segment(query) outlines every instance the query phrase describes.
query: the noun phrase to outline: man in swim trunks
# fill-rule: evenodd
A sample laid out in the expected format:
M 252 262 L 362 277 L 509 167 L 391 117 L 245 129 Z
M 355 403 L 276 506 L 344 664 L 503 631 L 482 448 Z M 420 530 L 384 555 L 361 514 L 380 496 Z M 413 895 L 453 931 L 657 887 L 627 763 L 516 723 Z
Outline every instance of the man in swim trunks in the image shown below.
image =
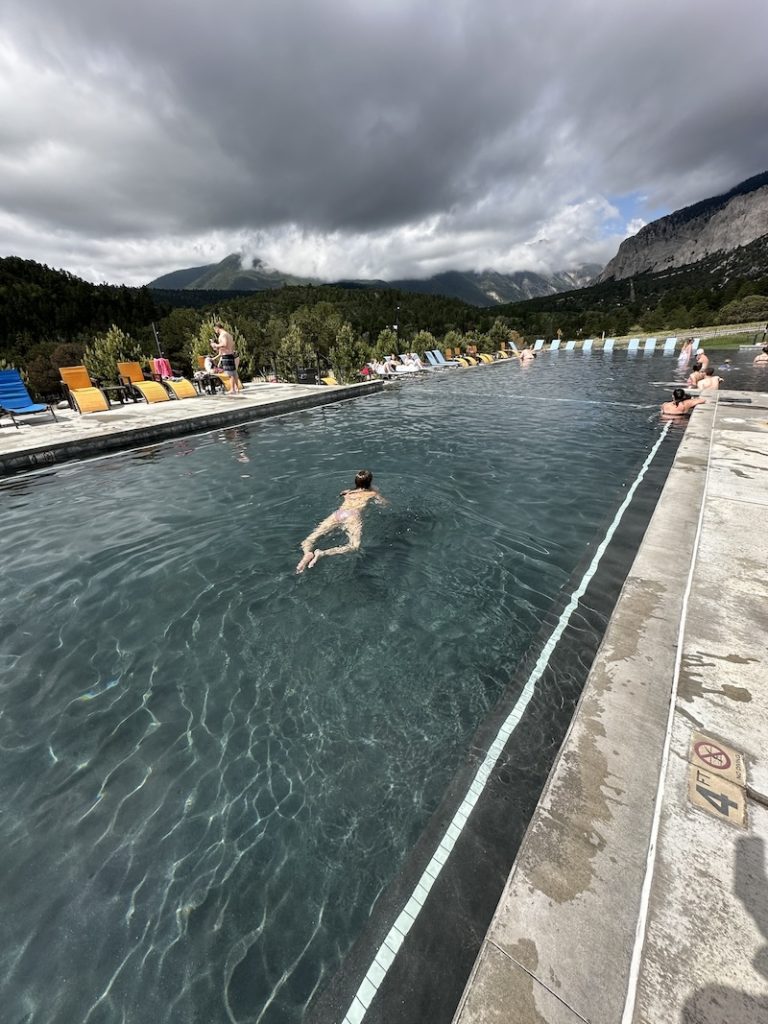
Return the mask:
M 339 494 L 343 499 L 342 506 L 320 523 L 316 528 L 302 543 L 303 556 L 295 569 L 298 574 L 314 566 L 320 557 L 343 554 L 358 550 L 360 546 L 362 533 L 362 510 L 372 501 L 381 504 L 389 504 L 371 485 L 373 477 L 369 470 L 361 470 L 355 475 L 355 488 L 343 491 Z M 340 530 L 347 534 L 347 544 L 325 549 L 314 549 L 317 539 L 335 530 Z
M 235 346 L 232 334 L 225 330 L 222 322 L 217 322 L 213 328 L 216 335 L 216 340 L 211 340 L 211 345 L 218 353 L 220 357 L 220 369 L 229 376 L 231 382 L 231 395 L 242 392 L 242 387 L 237 370 Z
M 704 398 L 688 396 L 683 388 L 676 388 L 673 392 L 673 401 L 662 404 L 661 409 L 662 415 L 684 416 L 690 414 L 695 406 L 707 402 Z

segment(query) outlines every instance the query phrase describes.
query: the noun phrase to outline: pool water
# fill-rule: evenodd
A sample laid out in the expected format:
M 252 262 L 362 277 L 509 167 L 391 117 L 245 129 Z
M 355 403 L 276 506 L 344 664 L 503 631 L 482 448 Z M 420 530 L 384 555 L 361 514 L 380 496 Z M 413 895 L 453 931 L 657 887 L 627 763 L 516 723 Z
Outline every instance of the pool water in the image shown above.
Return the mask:
M 471 738 L 498 700 L 580 562 L 597 541 L 661 431 L 657 405 L 668 394 L 650 382 L 672 379 L 674 359 L 558 353 L 522 369 L 517 363 L 418 377 L 380 395 L 21 478 L 2 487 L 7 538 L 0 663 L 4 669 L 0 704 L 2 885 L 0 997 L 6 1020 L 17 1022 L 299 1022 L 306 1006 L 341 963 L 465 759 Z M 391 505 L 367 511 L 362 550 L 294 575 L 302 538 L 338 504 L 338 493 L 366 465 Z M 733 387 L 748 387 L 751 369 L 733 371 Z

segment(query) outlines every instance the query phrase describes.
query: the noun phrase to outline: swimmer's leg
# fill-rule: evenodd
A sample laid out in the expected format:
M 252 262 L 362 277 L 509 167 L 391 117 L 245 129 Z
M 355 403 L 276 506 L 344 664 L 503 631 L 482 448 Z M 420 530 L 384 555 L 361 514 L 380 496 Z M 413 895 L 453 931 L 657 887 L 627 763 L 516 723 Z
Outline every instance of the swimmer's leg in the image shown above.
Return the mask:
M 315 564 L 316 558 L 314 558 L 315 553 L 314 546 L 318 539 L 339 526 L 335 514 L 331 514 L 316 527 L 304 540 L 301 545 L 303 556 L 296 568 L 297 573 L 303 572 L 307 568 Z
M 358 550 L 360 547 L 362 535 L 362 521 L 359 515 L 355 515 L 341 525 L 348 537 L 348 544 L 327 549 L 315 550 L 314 557 L 309 564 L 309 567 L 313 566 L 320 557 L 345 554 Z

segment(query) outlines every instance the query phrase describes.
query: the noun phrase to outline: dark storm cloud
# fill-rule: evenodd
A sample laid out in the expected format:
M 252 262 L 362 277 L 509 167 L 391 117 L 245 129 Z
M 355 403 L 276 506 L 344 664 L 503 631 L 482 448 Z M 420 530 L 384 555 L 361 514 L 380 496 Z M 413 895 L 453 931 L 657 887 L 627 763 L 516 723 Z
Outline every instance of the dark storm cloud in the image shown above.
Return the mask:
M 645 193 L 652 209 L 673 208 L 704 197 L 768 166 L 764 99 L 768 82 L 762 32 L 766 22 L 761 0 L 744 0 L 736 14 L 713 4 L 652 0 L 632 7 L 565 0 L 520 6 L 503 2 L 290 2 L 140 0 L 126 6 L 88 0 L 38 0 L 34 5 L 10 4 L 0 40 L 0 231 L 27 249 L 52 233 L 62 252 L 80 253 L 82 267 L 105 265 L 119 276 L 118 250 L 126 278 L 172 267 L 176 251 L 217 259 L 250 233 L 279 260 L 290 255 L 334 276 L 365 262 L 371 271 L 426 274 L 450 266 L 553 264 L 598 252 L 612 214 L 603 197 Z M 214 238 L 224 251 L 202 255 Z

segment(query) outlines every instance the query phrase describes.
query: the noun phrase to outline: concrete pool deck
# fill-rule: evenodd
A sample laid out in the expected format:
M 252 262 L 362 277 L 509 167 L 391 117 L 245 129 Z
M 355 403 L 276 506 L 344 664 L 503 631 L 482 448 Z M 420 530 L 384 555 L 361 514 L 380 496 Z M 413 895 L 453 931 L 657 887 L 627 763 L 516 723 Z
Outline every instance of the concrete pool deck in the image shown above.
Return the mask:
M 301 385 L 255 382 L 246 385 L 242 396 L 206 395 L 179 401 L 175 400 L 149 405 L 143 402 L 114 405 L 109 411 L 82 416 L 68 408 L 55 410 L 56 421 L 44 413 L 19 420 L 19 430 L 14 427 L 9 417 L 3 417 L 0 427 L 0 478 L 19 472 L 110 452 L 144 446 L 192 433 L 247 423 L 261 418 L 329 404 L 383 390 L 384 382 L 378 381 L 343 386 Z
M 455 1024 L 670 1024 L 754 1024 L 768 1017 L 768 750 L 768 394 L 723 392 L 718 402 L 696 408 L 590 673 L 579 706 L 521 847 L 454 1019 Z

